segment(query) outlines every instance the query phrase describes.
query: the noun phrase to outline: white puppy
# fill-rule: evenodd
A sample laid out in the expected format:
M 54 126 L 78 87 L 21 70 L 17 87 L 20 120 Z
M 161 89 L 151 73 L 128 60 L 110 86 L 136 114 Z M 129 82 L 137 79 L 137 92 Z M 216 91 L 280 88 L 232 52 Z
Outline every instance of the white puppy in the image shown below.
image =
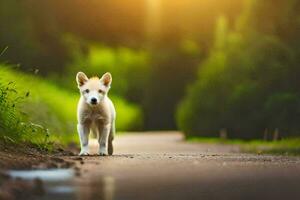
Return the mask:
M 80 155 L 88 155 L 89 153 L 88 144 L 90 131 L 92 131 L 97 137 L 99 145 L 99 155 L 103 156 L 108 154 L 111 155 L 113 154 L 113 146 L 112 142 L 114 138 L 115 130 L 115 120 L 116 114 L 114 106 L 111 100 L 107 96 L 112 80 L 111 73 L 105 73 L 100 79 L 97 77 L 93 77 L 89 79 L 83 72 L 78 72 L 76 78 L 76 79 L 81 96 L 78 105 L 77 113 L 78 123 L 77 127 L 80 140 L 81 148 Z

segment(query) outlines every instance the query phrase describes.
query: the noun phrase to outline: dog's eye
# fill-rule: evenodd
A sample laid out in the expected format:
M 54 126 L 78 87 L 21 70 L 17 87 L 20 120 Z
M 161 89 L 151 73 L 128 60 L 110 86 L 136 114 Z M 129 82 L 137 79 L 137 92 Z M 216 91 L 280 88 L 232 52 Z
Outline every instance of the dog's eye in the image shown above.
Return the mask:
M 97 91 L 102 94 L 104 93 L 104 91 L 100 89 L 100 90 Z
M 85 92 L 88 93 L 89 93 L 89 89 L 86 89 Z

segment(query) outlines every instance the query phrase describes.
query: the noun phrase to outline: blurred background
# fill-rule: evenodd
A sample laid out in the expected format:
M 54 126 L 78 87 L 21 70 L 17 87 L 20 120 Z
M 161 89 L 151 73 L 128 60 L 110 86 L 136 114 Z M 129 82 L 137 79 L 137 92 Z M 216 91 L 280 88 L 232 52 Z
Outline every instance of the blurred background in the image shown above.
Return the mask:
M 110 95 L 115 103 L 118 112 L 117 127 L 118 131 L 182 130 L 188 138 L 196 136 L 270 140 L 286 137 L 300 136 L 300 81 L 298 77 L 300 73 L 300 0 L 294 0 L 125 0 L 63 0 L 0 0 L 0 82 L 1 94 L 0 101 L 1 109 L 0 114 L 2 137 L 14 140 L 25 135 L 30 129 L 31 134 L 51 134 L 55 137 L 77 139 L 76 130 L 76 105 L 79 97 L 75 76 L 78 71 L 84 71 L 88 76 L 101 75 L 108 70 L 113 74 L 113 81 Z M 22 136 L 15 133 L 25 132 Z

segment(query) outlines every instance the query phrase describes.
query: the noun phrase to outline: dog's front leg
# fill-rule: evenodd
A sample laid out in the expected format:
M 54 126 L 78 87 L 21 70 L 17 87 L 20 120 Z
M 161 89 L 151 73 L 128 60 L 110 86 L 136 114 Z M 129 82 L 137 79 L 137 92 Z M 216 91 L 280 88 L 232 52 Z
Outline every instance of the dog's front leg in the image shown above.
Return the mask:
M 81 147 L 81 151 L 80 151 L 79 155 L 89 155 L 88 142 L 90 129 L 89 125 L 85 124 L 78 124 L 77 127 L 80 140 Z
M 99 150 L 99 154 L 100 156 L 104 156 L 107 155 L 108 149 L 108 139 L 110 131 L 111 126 L 110 124 L 106 124 L 99 127 L 99 133 L 100 135 L 98 136 Z

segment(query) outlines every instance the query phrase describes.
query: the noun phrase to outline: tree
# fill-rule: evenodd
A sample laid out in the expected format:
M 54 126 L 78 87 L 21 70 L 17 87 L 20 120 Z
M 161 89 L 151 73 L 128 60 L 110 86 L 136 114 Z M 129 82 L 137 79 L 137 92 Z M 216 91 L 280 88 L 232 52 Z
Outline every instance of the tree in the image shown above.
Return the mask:
M 299 1 L 292 0 L 286 1 L 259 1 L 251 0 L 247 5 L 244 12 L 238 21 L 236 30 L 230 32 L 224 37 L 225 30 L 224 19 L 220 18 L 217 28 L 215 46 L 206 62 L 200 66 L 198 78 L 184 99 L 178 111 L 178 122 L 181 129 L 188 135 L 217 136 L 220 129 L 227 129 L 230 137 L 250 139 L 255 138 L 262 138 L 265 129 L 281 131 L 280 136 L 291 136 L 299 133 L 298 121 L 300 120 L 298 100 L 299 94 L 299 82 L 295 75 L 300 71 L 299 60 L 300 48 L 289 40 L 292 36 L 294 42 L 298 43 L 300 38 L 299 33 L 300 24 L 299 20 Z M 286 26 L 285 22 L 295 25 L 290 28 Z

